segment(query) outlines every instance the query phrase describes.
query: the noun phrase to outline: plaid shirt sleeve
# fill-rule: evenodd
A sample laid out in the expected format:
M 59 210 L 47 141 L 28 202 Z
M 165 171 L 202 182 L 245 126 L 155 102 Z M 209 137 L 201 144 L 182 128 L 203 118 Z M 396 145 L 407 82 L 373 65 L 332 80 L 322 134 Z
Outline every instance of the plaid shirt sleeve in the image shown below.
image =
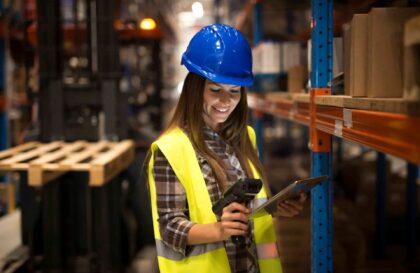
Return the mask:
M 185 190 L 175 174 L 167 159 L 165 157 L 160 151 L 157 151 L 155 157 L 155 161 L 152 173 L 155 181 L 157 198 L 157 208 L 159 219 L 160 231 L 163 242 L 177 252 L 186 255 L 188 251 L 187 240 L 188 233 L 194 223 L 189 220 L 187 199 Z

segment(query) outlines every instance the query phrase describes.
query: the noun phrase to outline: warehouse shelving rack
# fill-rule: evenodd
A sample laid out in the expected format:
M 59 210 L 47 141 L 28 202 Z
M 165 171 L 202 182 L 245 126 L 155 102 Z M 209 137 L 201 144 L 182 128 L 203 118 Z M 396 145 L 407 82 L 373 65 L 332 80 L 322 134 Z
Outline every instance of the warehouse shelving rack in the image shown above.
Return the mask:
M 7 124 L 6 104 L 5 95 L 5 47 L 4 32 L 3 27 L 4 29 L 4 24 L 0 22 L 0 150 L 7 148 L 7 133 L 8 129 Z M 4 11 L 3 6 L 3 1 L 0 1 L 0 11 L 2 12 Z
M 419 175 L 420 155 L 420 115 L 418 115 L 418 103 L 411 107 L 412 111 L 405 114 L 376 111 L 365 109 L 357 109 L 349 108 L 350 103 L 343 98 L 333 95 L 332 88 L 332 55 L 333 23 L 332 19 L 333 5 L 332 0 L 312 0 L 312 66 L 310 94 L 296 95 L 273 100 L 265 98 L 256 93 L 248 95 L 249 106 L 256 112 L 256 132 L 261 144 L 257 147 L 262 148 L 263 126 L 260 118 L 263 113 L 267 113 L 308 126 L 310 130 L 311 170 L 312 176 L 327 175 L 331 177 L 311 192 L 311 203 L 312 243 L 311 262 L 312 272 L 333 272 L 333 256 L 332 252 L 333 228 L 332 208 L 333 203 L 332 174 L 332 135 L 377 150 L 376 221 L 376 254 L 378 258 L 384 257 L 385 239 L 385 205 L 386 183 L 385 168 L 386 164 L 385 153 L 407 160 L 406 249 L 406 261 L 412 261 L 416 256 L 416 220 L 417 210 L 416 181 Z M 254 35 L 261 38 L 261 28 L 259 24 L 261 4 L 256 4 L 255 15 Z
M 254 119 L 253 124 L 256 134 L 256 141 L 257 147 L 259 151 L 259 156 L 262 162 L 264 157 L 263 142 L 263 119 L 262 111 L 256 110 L 254 113 Z M 254 5 L 254 16 L 253 25 L 254 35 L 253 40 L 254 46 L 261 42 L 262 38 L 262 5 L 261 1 L 256 1 Z
M 6 149 L 8 146 L 8 119 L 6 105 L 6 100 L 5 79 L 5 69 L 6 65 L 5 60 L 5 46 L 4 27 L 4 23 L 0 21 L 0 151 Z M 4 185 L 8 186 L 5 176 L 0 175 L 0 183 Z M 9 201 L 8 199 L 7 210 L 11 211 L 13 206 L 10 199 Z M 4 11 L 3 1 L 0 1 L 0 12 L 3 13 Z M 0 216 L 2 212 L 0 207 Z

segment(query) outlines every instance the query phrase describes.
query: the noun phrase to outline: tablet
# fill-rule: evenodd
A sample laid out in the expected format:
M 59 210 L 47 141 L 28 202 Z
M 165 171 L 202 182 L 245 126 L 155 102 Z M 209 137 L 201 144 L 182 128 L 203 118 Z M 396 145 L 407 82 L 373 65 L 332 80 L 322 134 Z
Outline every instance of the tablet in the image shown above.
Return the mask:
M 253 218 L 257 218 L 265 215 L 272 214 L 276 212 L 278 203 L 287 199 L 292 198 L 297 198 L 301 192 L 306 192 L 310 191 L 313 187 L 326 180 L 329 177 L 325 175 L 324 176 L 312 177 L 300 180 L 295 181 L 279 192 L 264 203 L 253 209 L 253 210 L 248 216 L 249 219 Z

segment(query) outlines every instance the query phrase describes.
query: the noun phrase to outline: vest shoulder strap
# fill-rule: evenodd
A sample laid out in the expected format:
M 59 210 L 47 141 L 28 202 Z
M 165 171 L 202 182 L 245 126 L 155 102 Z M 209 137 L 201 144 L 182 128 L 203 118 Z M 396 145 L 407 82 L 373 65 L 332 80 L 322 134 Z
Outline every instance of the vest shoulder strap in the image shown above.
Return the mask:
M 186 191 L 188 204 L 190 209 L 190 216 L 193 221 L 199 223 L 209 223 L 217 221 L 216 217 L 212 211 L 212 205 L 205 181 L 202 174 L 196 154 L 191 142 L 186 134 L 179 128 L 174 128 L 174 129 L 166 133 L 162 136 L 152 145 L 152 149 L 156 149 L 157 146 L 162 153 L 163 153 Z
M 252 145 L 253 143 L 254 149 L 256 146 L 256 134 L 254 130 L 251 126 L 247 126 L 248 135 L 249 135 Z

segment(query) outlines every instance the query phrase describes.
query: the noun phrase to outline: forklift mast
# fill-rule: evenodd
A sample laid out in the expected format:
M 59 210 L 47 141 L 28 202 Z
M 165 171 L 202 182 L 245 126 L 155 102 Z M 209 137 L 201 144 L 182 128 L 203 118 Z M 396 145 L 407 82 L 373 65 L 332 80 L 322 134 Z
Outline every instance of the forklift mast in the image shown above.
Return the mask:
M 119 90 L 120 69 L 118 51 L 118 39 L 114 29 L 115 5 L 116 0 L 68 0 L 64 1 L 48 0 L 38 0 L 37 5 L 39 80 L 39 94 L 41 130 L 40 134 L 41 141 L 63 140 L 70 141 L 81 139 L 96 141 L 100 139 L 119 140 L 127 137 L 127 126 L 125 120 L 127 113 L 127 98 Z

